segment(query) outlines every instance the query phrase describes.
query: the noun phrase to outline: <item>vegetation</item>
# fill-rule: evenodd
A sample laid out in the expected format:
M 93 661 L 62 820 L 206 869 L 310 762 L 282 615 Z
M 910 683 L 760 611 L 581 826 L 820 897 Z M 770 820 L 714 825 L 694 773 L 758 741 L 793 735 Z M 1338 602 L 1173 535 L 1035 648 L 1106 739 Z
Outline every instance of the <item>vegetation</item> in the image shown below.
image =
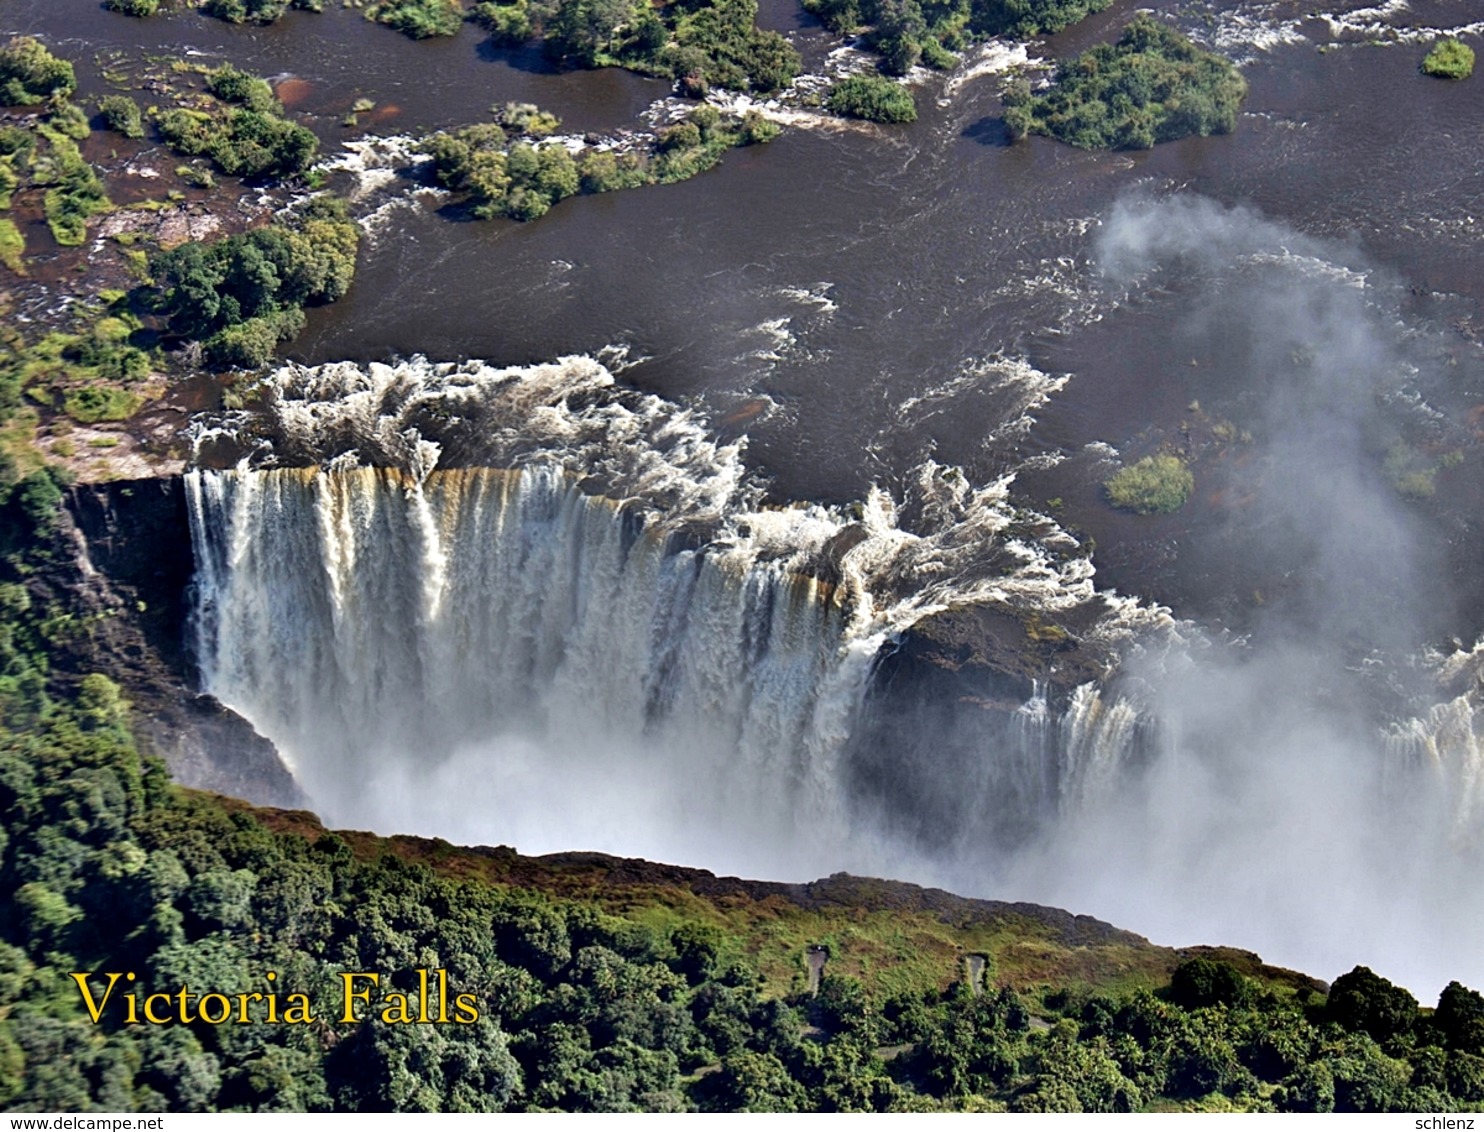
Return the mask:
M 11 39 L 0 51 L 0 105 L 37 105 L 53 96 L 68 97 L 76 90 L 76 77 L 71 63 L 54 57 L 40 42 L 31 37 L 22 36 Z
M 416 39 L 455 35 L 463 24 L 464 12 L 460 0 L 380 0 L 367 10 L 366 16 Z
M 104 7 L 109 10 L 133 17 L 146 17 L 154 15 L 159 7 L 160 0 L 104 0 Z
M 318 140 L 310 130 L 284 119 L 282 109 L 266 82 L 226 65 L 208 75 L 208 88 L 215 99 L 207 109 L 176 108 L 160 114 L 157 123 L 162 139 L 177 152 L 189 156 L 207 155 L 223 173 L 245 177 L 282 177 L 303 173 L 317 154 Z
M 1246 82 L 1229 60 L 1196 47 L 1185 36 L 1141 12 L 1131 20 L 1116 45 L 1098 45 L 1060 68 L 1053 88 L 1035 97 L 1024 83 L 1005 95 L 1005 123 L 1015 137 L 1038 132 L 1083 148 L 1146 149 L 1157 143 L 1187 136 L 1226 133 L 1234 128 L 1239 105 L 1246 93 Z
M 1114 506 L 1130 510 L 1140 514 L 1171 513 L 1183 506 L 1193 489 L 1193 476 L 1183 462 L 1174 455 L 1159 455 L 1144 458 L 1121 469 L 1103 484 Z
M 1108 7 L 1112 0 L 803 0 L 804 7 L 840 35 L 864 30 L 867 43 L 881 55 L 881 68 L 889 74 L 903 75 L 918 63 L 941 69 L 953 66 L 954 56 L 950 53 L 985 37 L 1006 36 L 1024 38 L 1053 33 Z
M 1459 80 L 1467 78 L 1472 74 L 1475 58 L 1473 49 L 1456 38 L 1439 40 L 1429 51 L 1422 62 L 1422 69 L 1425 74 L 1446 79 Z
M 110 207 L 102 181 L 93 166 L 84 160 L 74 140 L 61 132 L 42 126 L 39 131 L 46 144 L 41 148 L 31 166 L 31 180 L 34 185 L 45 188 L 44 213 L 54 238 L 62 246 L 79 246 L 86 240 L 86 225 L 90 217 Z
M 16 274 L 26 275 L 23 259 L 25 248 L 25 238 L 11 218 L 0 218 L 0 263 Z
M 109 95 L 101 99 L 98 104 L 98 110 L 106 128 L 128 138 L 138 139 L 144 137 L 144 131 L 142 115 L 137 103 L 131 97 L 124 95 Z
M 800 71 L 800 57 L 780 34 L 756 27 L 757 0 L 680 0 L 657 9 L 638 0 L 514 0 L 510 4 L 481 0 L 471 15 L 499 44 L 518 44 L 537 37 L 548 55 L 568 65 L 582 67 L 621 66 L 641 73 L 676 79 L 689 94 L 700 97 L 712 86 L 767 92 L 786 86 Z
M 588 148 L 574 156 L 564 145 L 536 140 L 558 129 L 558 120 L 526 104 L 509 104 L 498 112 L 498 123 L 481 124 L 435 135 L 424 144 L 433 161 L 436 175 L 441 184 L 466 196 L 470 214 L 479 219 L 503 217 L 524 221 L 540 218 L 554 203 L 579 192 L 592 193 L 684 180 L 714 166 L 728 148 L 769 141 L 778 134 L 778 127 L 753 111 L 741 117 L 725 116 L 713 107 L 699 106 L 683 121 L 661 131 L 654 146 L 645 151 L 620 154 Z
M 346 215 L 342 201 L 317 196 L 306 203 L 291 220 L 222 239 L 210 245 L 187 244 L 156 256 L 149 266 L 161 290 L 160 306 L 174 335 L 203 342 L 208 359 L 217 365 L 253 368 L 270 362 L 279 341 L 295 336 L 304 326 L 304 306 L 335 301 L 348 290 L 354 274 L 359 231 Z
M 148 352 L 133 343 L 142 326 L 139 319 L 128 311 L 126 301 L 120 298 L 112 308 L 80 308 L 78 328 L 73 332 L 53 331 L 28 344 L 13 331 L 0 349 L 0 422 L 4 422 L 20 406 L 22 394 L 36 404 L 63 411 L 78 423 L 122 420 L 132 416 L 145 401 L 137 386 L 154 369 Z
M 916 106 L 911 92 L 899 84 L 879 76 L 855 76 L 841 80 L 831 90 L 828 101 L 828 108 L 837 114 L 883 123 L 897 123 L 910 122 L 916 120 Z
M 323 0 L 206 0 L 201 9 L 208 14 L 238 24 L 249 22 L 267 24 L 276 21 L 290 8 L 320 13 L 323 9 Z

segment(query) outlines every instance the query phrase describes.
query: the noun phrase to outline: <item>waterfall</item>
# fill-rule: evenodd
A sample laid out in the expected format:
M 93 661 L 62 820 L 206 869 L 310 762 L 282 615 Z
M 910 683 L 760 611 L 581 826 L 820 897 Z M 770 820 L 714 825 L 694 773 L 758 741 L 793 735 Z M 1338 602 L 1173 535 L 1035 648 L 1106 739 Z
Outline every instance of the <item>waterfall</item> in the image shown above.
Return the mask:
M 849 838 L 832 765 L 874 656 L 873 639 L 851 639 L 841 602 L 817 582 L 731 546 L 686 547 L 603 498 L 588 495 L 561 469 L 534 467 L 512 471 L 460 469 L 416 477 L 390 469 L 192 471 L 186 494 L 198 545 L 196 644 L 206 689 L 247 716 L 276 744 L 328 821 L 481 840 L 498 833 L 533 851 L 595 848 L 724 862 L 730 846 L 753 846 L 749 862 L 792 874 L 825 863 Z M 777 849 L 759 863 L 755 846 Z
M 850 507 L 764 505 L 765 484 L 683 408 L 617 387 L 608 368 L 590 358 L 522 368 L 435 365 L 288 367 L 262 384 L 259 408 L 200 421 L 186 490 L 196 557 L 194 642 L 204 688 L 248 718 L 274 742 L 328 822 L 472 841 L 507 840 L 530 852 L 591 847 L 792 879 L 848 867 L 924 874 L 861 819 L 845 764 L 880 649 L 928 616 L 965 605 L 1018 615 L 1074 611 L 1105 655 L 1140 626 L 1168 622 L 1162 611 L 1107 601 L 1093 589 L 1086 555 L 1050 520 L 1009 503 L 1010 477 L 976 490 L 958 470 L 925 463 L 897 499 L 878 489 Z M 984 756 L 987 777 L 1015 776 L 1033 815 L 1058 791 L 1048 763 L 1057 733 L 1043 689 L 1020 719 L 1020 740 Z

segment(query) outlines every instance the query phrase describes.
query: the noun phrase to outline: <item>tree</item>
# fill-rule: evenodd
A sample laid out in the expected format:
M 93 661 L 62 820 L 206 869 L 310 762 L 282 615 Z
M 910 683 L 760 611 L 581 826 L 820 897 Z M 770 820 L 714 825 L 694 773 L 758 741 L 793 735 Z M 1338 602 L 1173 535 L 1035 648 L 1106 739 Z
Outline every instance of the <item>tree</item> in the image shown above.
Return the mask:
M 1326 1007 L 1327 1015 L 1346 1029 L 1365 1032 L 1379 1042 L 1410 1029 L 1417 1018 L 1417 1001 L 1409 992 L 1362 966 L 1358 966 L 1350 972 L 1337 978 L 1331 988 Z

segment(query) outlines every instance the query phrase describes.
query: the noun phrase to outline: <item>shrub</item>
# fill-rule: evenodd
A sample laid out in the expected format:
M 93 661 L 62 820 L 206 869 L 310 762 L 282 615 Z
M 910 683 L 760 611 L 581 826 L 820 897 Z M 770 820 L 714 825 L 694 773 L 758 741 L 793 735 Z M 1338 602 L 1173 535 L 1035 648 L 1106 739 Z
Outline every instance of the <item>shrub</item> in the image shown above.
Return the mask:
M 1118 471 L 1103 484 L 1114 506 L 1142 514 L 1169 513 L 1178 510 L 1186 501 L 1193 488 L 1193 476 L 1183 462 L 1172 454 L 1144 458 Z
M 112 11 L 135 17 L 147 17 L 155 14 L 159 6 L 159 0 L 104 0 L 104 7 Z
M 1470 76 L 1474 67 L 1475 55 L 1474 50 L 1457 39 L 1449 38 L 1437 42 L 1423 59 L 1422 72 L 1428 75 L 1447 79 L 1460 80 Z
M 141 111 L 133 99 L 124 95 L 110 95 L 101 99 L 97 106 L 106 128 L 129 138 L 143 138 L 144 132 Z
M 464 19 L 463 10 L 459 0 L 383 0 L 368 9 L 367 16 L 414 39 L 420 39 L 456 35 Z
M 263 24 L 273 23 L 291 8 L 315 12 L 323 11 L 323 0 L 206 0 L 202 10 L 209 15 L 235 23 L 253 22 Z
M 891 80 L 877 76 L 853 76 L 840 81 L 830 92 L 828 106 L 831 111 L 850 117 L 885 123 L 901 123 L 914 121 L 916 117 L 915 101 L 910 91 Z
M 5 47 L 0 49 L 0 105 L 35 105 L 56 94 L 69 95 L 76 89 L 76 77 L 71 63 L 54 57 L 40 42 L 31 37 L 22 36 L 11 39 Z
M 90 424 L 102 421 L 120 421 L 133 417 L 143 402 L 138 395 L 121 389 L 102 386 L 87 386 L 67 393 L 64 400 L 64 409 L 73 420 L 83 424 Z
M 9 217 L 0 219 L 0 263 L 12 271 L 21 275 L 25 274 L 23 259 L 25 245 L 24 236 Z
M 475 8 L 472 14 L 473 19 L 490 34 L 491 39 L 498 44 L 518 45 L 530 39 L 533 33 L 533 27 L 528 6 L 525 0 L 517 0 L 513 3 L 505 4 L 482 0 Z

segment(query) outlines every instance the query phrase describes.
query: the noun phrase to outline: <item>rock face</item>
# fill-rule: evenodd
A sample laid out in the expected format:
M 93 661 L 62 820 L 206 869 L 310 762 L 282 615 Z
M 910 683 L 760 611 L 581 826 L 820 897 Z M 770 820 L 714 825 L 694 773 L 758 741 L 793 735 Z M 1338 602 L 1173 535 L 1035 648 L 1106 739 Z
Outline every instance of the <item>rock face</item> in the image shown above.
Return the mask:
M 69 518 L 57 536 L 72 553 L 59 556 L 59 565 L 40 584 L 67 591 L 88 614 L 89 629 L 68 642 L 63 661 L 68 673 L 103 671 L 121 684 L 135 708 L 135 730 L 143 749 L 162 758 L 180 784 L 232 795 L 263 805 L 294 806 L 305 804 L 301 792 L 270 742 L 258 734 L 249 723 L 209 696 L 198 694 L 195 663 L 188 650 L 186 632 L 193 561 L 185 501 L 179 478 L 169 477 L 76 486 L 68 497 Z

